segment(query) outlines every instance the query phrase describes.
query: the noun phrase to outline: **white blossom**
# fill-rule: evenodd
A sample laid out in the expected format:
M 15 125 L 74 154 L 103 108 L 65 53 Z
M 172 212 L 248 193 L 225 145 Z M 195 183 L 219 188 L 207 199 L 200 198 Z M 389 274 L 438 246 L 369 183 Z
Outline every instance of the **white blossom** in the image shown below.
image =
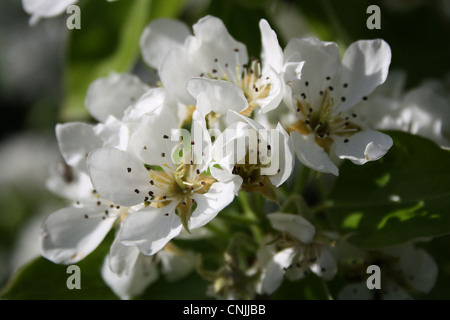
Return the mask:
M 393 144 L 391 138 L 385 134 L 362 127 L 358 121 L 357 112 L 353 107 L 360 101 L 366 98 L 376 87 L 384 82 L 387 76 L 391 57 L 390 47 L 382 40 L 361 40 L 350 45 L 341 61 L 338 46 L 334 43 L 321 41 L 316 38 L 306 38 L 304 39 L 291 39 L 284 51 L 285 63 L 303 61 L 305 62 L 301 72 L 301 79 L 294 79 L 288 82 L 285 98 L 285 102 L 296 115 L 298 120 L 289 127 L 291 138 L 298 158 L 305 165 L 317 171 L 332 173 L 338 176 L 338 169 L 333 160 L 336 156 L 341 159 L 349 159 L 356 164 L 363 164 L 369 161 L 377 160 L 385 154 Z

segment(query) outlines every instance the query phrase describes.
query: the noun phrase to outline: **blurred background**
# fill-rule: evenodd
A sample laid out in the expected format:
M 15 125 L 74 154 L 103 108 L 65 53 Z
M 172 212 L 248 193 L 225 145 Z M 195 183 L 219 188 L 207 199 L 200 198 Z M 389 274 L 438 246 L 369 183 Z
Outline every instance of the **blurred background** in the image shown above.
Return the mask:
M 386 0 L 382 1 L 350 0 L 178 0 L 171 1 L 123 0 L 111 3 L 104 0 L 83 0 L 78 3 L 81 9 L 81 30 L 68 30 L 66 26 L 67 14 L 39 21 L 36 25 L 29 26 L 30 16 L 23 10 L 21 0 L 1 0 L 0 5 L 0 94 L 1 118 L 0 135 L 0 288 L 4 285 L 17 268 L 39 255 L 38 238 L 39 226 L 45 216 L 64 205 L 63 201 L 47 190 L 45 183 L 51 168 L 60 158 L 53 130 L 57 123 L 79 120 L 92 121 L 84 107 L 84 99 L 89 83 L 114 71 L 119 72 L 131 71 L 150 83 L 154 83 L 157 74 L 142 63 L 138 45 L 140 33 L 150 20 L 162 17 L 180 18 L 190 26 L 207 13 L 223 19 L 233 37 L 247 44 L 250 56 L 258 56 L 261 49 L 258 23 L 261 18 L 266 18 L 277 33 L 283 47 L 291 37 L 317 36 L 322 40 L 338 42 L 342 48 L 359 39 L 383 38 L 390 44 L 393 55 L 391 69 L 406 72 L 405 89 L 412 88 L 426 81 L 438 81 L 443 84 L 444 94 L 450 97 L 450 0 Z M 381 10 L 381 29 L 369 30 L 365 24 L 370 15 L 366 11 L 370 4 L 377 4 Z

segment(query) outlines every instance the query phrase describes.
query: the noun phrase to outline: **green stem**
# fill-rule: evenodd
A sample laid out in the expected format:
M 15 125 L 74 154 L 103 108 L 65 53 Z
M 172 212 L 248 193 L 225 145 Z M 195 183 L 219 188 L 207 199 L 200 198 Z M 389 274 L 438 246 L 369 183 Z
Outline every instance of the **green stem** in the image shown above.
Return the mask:
M 257 214 L 253 211 L 249 203 L 247 194 L 245 191 L 241 191 L 238 197 L 241 207 L 243 210 L 244 216 L 248 219 L 254 221 L 259 221 Z M 258 225 L 253 224 L 249 226 L 250 229 L 254 236 L 255 240 L 259 242 L 262 238 L 262 234 L 260 229 Z

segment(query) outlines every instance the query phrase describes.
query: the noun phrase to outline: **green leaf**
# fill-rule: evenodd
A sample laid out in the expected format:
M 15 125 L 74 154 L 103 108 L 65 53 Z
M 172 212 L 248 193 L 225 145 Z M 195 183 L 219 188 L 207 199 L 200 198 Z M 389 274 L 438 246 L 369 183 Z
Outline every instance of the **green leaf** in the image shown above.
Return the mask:
M 356 245 L 363 247 L 379 247 L 396 244 L 422 237 L 431 237 L 450 233 L 450 215 L 448 209 L 450 205 L 450 153 L 429 140 L 424 138 L 406 133 L 391 131 L 387 133 L 394 139 L 394 145 L 384 157 L 378 161 L 360 166 L 355 165 L 348 161 L 343 164 L 340 170 L 340 174 L 330 196 L 332 205 L 330 213 L 334 223 L 342 234 L 354 234 L 349 240 Z
M 162 276 L 145 291 L 143 295 L 138 298 L 139 299 L 173 300 L 203 300 L 208 298 L 206 294 L 208 282 L 195 273 L 192 273 L 190 276 L 174 282 L 169 282 Z
M 118 299 L 115 295 L 104 282 L 101 275 L 101 266 L 111 243 L 110 238 L 108 241 L 104 241 L 96 250 L 80 262 L 76 264 L 80 269 L 80 277 L 81 289 L 68 289 L 66 284 L 67 280 L 72 274 L 71 272 L 67 273 L 67 266 L 63 265 L 57 265 L 42 257 L 37 258 L 18 270 L 7 285 L 0 294 L 0 299 L 17 300 L 102 300 Z
M 310 273 L 304 278 L 296 281 L 284 280 L 280 287 L 277 289 L 271 297 L 271 299 L 278 300 L 328 300 L 330 296 L 327 286 L 327 284 L 324 280 L 312 273 Z
M 96 1 L 87 1 L 81 11 L 81 30 L 69 30 L 70 34 L 68 46 L 68 65 L 66 71 L 66 88 L 65 99 L 61 113 L 61 120 L 84 120 L 89 116 L 85 107 L 84 102 L 89 85 L 98 78 L 107 76 L 112 72 L 122 73 L 130 71 L 140 56 L 139 40 L 143 30 L 150 20 L 162 17 L 172 17 L 177 16 L 185 0 L 170 1 L 154 0 L 129 0 L 116 2 Z

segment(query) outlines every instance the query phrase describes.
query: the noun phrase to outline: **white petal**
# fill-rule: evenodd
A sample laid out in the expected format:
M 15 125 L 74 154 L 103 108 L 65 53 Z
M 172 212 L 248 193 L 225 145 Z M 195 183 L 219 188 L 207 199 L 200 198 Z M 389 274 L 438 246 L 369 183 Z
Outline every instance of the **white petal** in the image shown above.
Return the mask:
M 223 22 L 218 18 L 211 16 L 205 16 L 192 26 L 195 37 L 199 40 L 199 44 L 196 44 L 188 49 L 192 54 L 196 56 L 196 61 L 202 64 L 204 68 L 203 72 L 210 72 L 217 67 L 215 59 L 218 59 L 218 62 L 222 64 L 228 63 L 229 69 L 233 71 L 236 70 L 236 66 L 245 64 L 248 60 L 247 50 L 244 44 L 235 40 L 228 32 Z
M 340 141 L 336 141 L 336 147 L 335 151 L 339 158 L 344 159 L 349 159 L 356 164 L 363 164 L 369 161 L 373 161 L 377 160 L 386 154 L 393 144 L 392 138 L 387 135 L 377 131 L 368 130 L 357 133 L 348 138 L 349 142 Z
M 144 61 L 151 67 L 158 69 L 169 51 L 175 48 L 180 48 L 183 44 L 185 40 L 190 34 L 190 30 L 186 24 L 178 20 L 162 18 L 152 21 L 144 30 L 140 39 L 140 47 Z
M 71 122 L 63 124 L 57 124 L 55 129 L 60 151 L 66 163 L 71 166 L 83 172 L 87 172 L 86 162 L 86 158 L 90 151 L 100 147 L 103 145 L 103 141 L 98 137 L 96 135 L 94 131 L 94 127 L 90 124 L 78 122 Z
M 175 96 L 179 102 L 188 105 L 195 105 L 196 101 L 194 97 L 185 89 L 187 79 L 193 76 L 198 76 L 202 73 L 201 66 L 197 66 L 192 60 L 193 60 L 184 49 L 176 48 L 169 52 L 161 64 L 160 71 L 160 75 L 161 81 L 164 87 L 170 94 Z
M 124 123 L 113 116 L 109 115 L 104 123 L 99 123 L 94 127 L 94 131 L 97 136 L 103 140 L 103 146 L 115 147 L 121 150 L 127 150 L 130 138 L 130 127 Z
M 90 154 L 87 161 L 89 170 L 93 185 L 96 191 L 103 197 L 110 200 L 119 205 L 130 206 L 145 202 L 144 198 L 150 190 L 150 176 L 143 163 L 131 154 L 114 148 L 105 147 L 94 151 Z
M 123 245 L 120 241 L 120 237 L 121 236 L 117 235 L 114 240 L 110 248 L 109 257 L 109 269 L 114 273 L 118 275 L 130 275 L 135 265 L 140 253 L 138 248 L 133 246 L 127 246 Z M 119 233 L 120 233 L 120 228 Z
M 233 123 L 224 130 L 215 140 L 213 146 L 213 159 L 219 164 L 221 168 L 227 170 L 231 173 L 232 169 L 237 162 L 245 157 L 248 149 L 240 146 L 247 146 L 248 144 L 246 137 L 249 136 L 252 130 L 251 126 L 245 122 L 239 121 Z
M 289 136 L 280 123 L 277 125 L 277 129 L 280 133 L 279 151 L 278 154 L 273 155 L 272 159 L 277 156 L 279 157 L 278 166 L 280 171 L 274 175 L 269 177 L 272 184 L 277 187 L 284 183 L 288 179 L 292 173 L 294 168 L 295 162 L 293 147 Z M 260 173 L 264 174 L 265 170 L 262 168 Z M 271 145 L 275 144 L 272 140 Z
M 144 94 L 139 98 L 137 102 L 125 110 L 124 115 L 124 121 L 137 121 L 145 115 L 152 114 L 159 114 L 161 108 L 165 107 L 166 98 L 167 94 L 164 88 L 151 88 Z
M 146 164 L 153 165 L 161 165 L 164 163 L 172 164 L 174 160 L 173 157 L 175 149 L 179 142 L 177 134 L 187 135 L 186 139 L 190 140 L 190 133 L 186 130 L 179 130 L 175 116 L 171 110 L 167 108 L 162 108 L 159 114 L 155 115 L 147 115 L 143 117 L 141 122 L 135 129 L 130 140 L 130 151 Z
M 233 83 L 226 81 L 202 78 L 198 78 L 191 78 L 188 80 L 186 85 L 187 89 L 193 97 L 198 97 L 200 93 L 204 94 L 211 109 L 213 111 L 220 114 L 226 114 L 228 110 L 242 111 L 249 105 L 241 89 Z
M 260 288 L 261 293 L 272 294 L 281 285 L 286 268 L 287 268 L 292 264 L 292 260 L 295 254 L 294 248 L 288 248 L 276 253 L 266 266 L 261 277 L 261 281 Z
M 135 265 L 129 274 L 119 275 L 113 272 L 109 267 L 110 263 L 109 256 L 106 257 L 103 264 L 101 272 L 103 279 L 116 295 L 122 299 L 127 300 L 141 295 L 149 285 L 158 279 L 158 271 L 156 265 L 153 261 L 152 257 L 147 257 L 139 255 Z
M 346 98 L 345 102 L 341 103 L 338 110 L 343 111 L 353 106 L 365 96 L 369 95 L 376 87 L 380 85 L 386 80 L 391 59 L 391 51 L 389 45 L 384 41 L 380 39 L 374 40 L 361 40 L 354 43 L 349 46 L 342 60 L 342 66 L 337 76 L 333 81 L 334 87 L 338 89 L 342 95 Z M 347 88 L 343 88 L 344 83 L 348 84 Z
M 295 131 L 291 132 L 290 136 L 293 147 L 298 158 L 302 164 L 310 168 L 320 172 L 331 173 L 338 176 L 339 171 L 335 164 L 333 163 L 328 155 L 323 148 L 316 144 L 314 140 L 315 134 L 303 135 Z
M 56 16 L 60 14 L 64 13 L 69 6 L 78 2 L 78 0 L 62 0 L 58 1 L 50 0 L 22 0 L 22 4 L 24 9 L 28 14 L 32 15 L 30 22 L 30 24 L 34 24 L 33 21 L 36 22 L 41 17 L 47 18 Z
M 50 176 L 46 182 L 46 187 L 55 194 L 67 199 L 74 201 L 91 201 L 95 197 L 92 192 L 94 189 L 88 174 L 78 170 L 74 170 L 72 167 L 68 167 L 63 164 L 58 164 L 54 167 L 52 166 L 50 170 Z M 70 175 L 70 181 L 68 180 L 66 175 Z
M 229 170 L 224 170 L 226 169 L 214 167 L 214 163 L 211 164 L 210 169 L 211 174 L 214 178 L 220 182 L 225 183 L 233 183 L 234 187 L 233 189 L 233 193 L 237 196 L 238 196 L 243 180 L 239 175 L 232 174 Z
M 191 137 L 191 143 L 195 143 L 192 147 L 193 156 L 193 160 L 200 172 L 206 171 L 212 159 L 212 149 L 211 138 L 207 129 L 205 119 L 199 111 L 195 110 L 192 116 Z
M 263 67 L 270 66 L 278 73 L 282 72 L 283 62 L 283 52 L 279 44 L 275 31 L 271 29 L 270 25 L 265 19 L 261 19 L 259 23 L 260 31 L 261 32 L 262 48 L 261 58 Z
M 42 255 L 53 262 L 63 264 L 73 264 L 81 260 L 93 251 L 99 245 L 111 228 L 115 221 L 115 217 L 106 216 L 95 206 L 88 206 L 83 208 L 70 207 L 61 209 L 48 216 L 44 222 L 42 227 L 40 236 Z
M 203 194 L 195 194 L 193 197 L 197 203 L 197 207 L 192 214 L 189 225 L 190 229 L 193 229 L 201 227 L 205 225 L 209 222 L 223 209 L 230 204 L 233 200 L 235 195 L 234 193 L 235 183 L 233 182 L 224 183 L 220 182 L 217 182 L 212 185 L 207 193 Z
M 301 79 L 302 71 L 305 61 L 301 61 L 299 62 L 290 62 L 286 63 L 283 67 L 283 79 L 288 83 L 296 80 L 300 80 Z
M 325 246 L 321 246 L 320 253 L 318 259 L 315 263 L 310 266 L 311 271 L 326 280 L 330 280 L 334 277 L 337 272 L 337 266 L 336 262 L 329 249 Z
M 406 282 L 417 290 L 423 293 L 429 293 L 434 286 L 436 282 L 438 274 L 438 268 L 434 260 L 427 252 L 422 249 L 413 249 L 400 257 L 399 266 L 401 269 Z
M 283 232 L 287 232 L 302 242 L 306 244 L 311 243 L 315 234 L 315 227 L 308 221 L 304 218 L 298 215 L 281 213 L 273 213 L 267 215 L 273 227 L 278 230 Z
M 177 248 L 173 249 L 169 246 L 166 246 L 164 249 L 158 252 L 158 258 L 161 262 L 162 272 L 167 280 L 171 282 L 178 281 L 186 276 L 195 269 L 197 261 L 197 255 L 190 251 L 183 251 Z
M 131 105 L 149 89 L 149 87 L 140 81 L 136 76 L 129 74 L 112 74 L 111 76 L 99 79 L 93 82 L 89 87 L 85 101 L 86 107 L 93 117 L 100 121 L 105 121 L 108 115 L 112 115 L 119 119 L 123 117 L 125 109 Z
M 120 236 L 120 239 L 123 244 L 129 246 L 137 245 L 141 253 L 145 255 L 153 255 L 164 247 L 169 241 L 180 233 L 182 227 L 180 219 L 175 213 L 175 209 L 178 203 L 174 201 L 164 207 L 160 208 L 148 207 L 131 214 L 126 218 L 123 224 Z
M 341 64 L 339 50 L 337 44 L 333 42 L 323 42 L 316 38 L 312 37 L 311 38 L 297 39 L 295 38 L 290 40 L 284 51 L 285 63 L 292 62 L 297 62 L 306 61 L 302 68 L 301 83 L 301 87 L 305 81 L 309 81 L 309 88 L 311 92 L 317 92 L 317 94 L 312 94 L 308 95 L 312 106 L 319 105 L 319 101 L 323 98 L 318 94 L 320 90 L 324 90 L 328 85 L 327 77 L 333 77 Z M 304 90 L 303 86 L 297 90 Z
M 282 81 L 278 73 L 270 65 L 260 78 L 261 84 L 257 83 L 258 87 L 270 86 L 270 90 L 268 95 L 263 98 L 257 98 L 255 101 L 261 108 L 260 112 L 268 112 L 276 109 L 279 105 L 282 99 L 284 94 L 284 90 Z M 269 78 L 269 80 L 266 79 Z

